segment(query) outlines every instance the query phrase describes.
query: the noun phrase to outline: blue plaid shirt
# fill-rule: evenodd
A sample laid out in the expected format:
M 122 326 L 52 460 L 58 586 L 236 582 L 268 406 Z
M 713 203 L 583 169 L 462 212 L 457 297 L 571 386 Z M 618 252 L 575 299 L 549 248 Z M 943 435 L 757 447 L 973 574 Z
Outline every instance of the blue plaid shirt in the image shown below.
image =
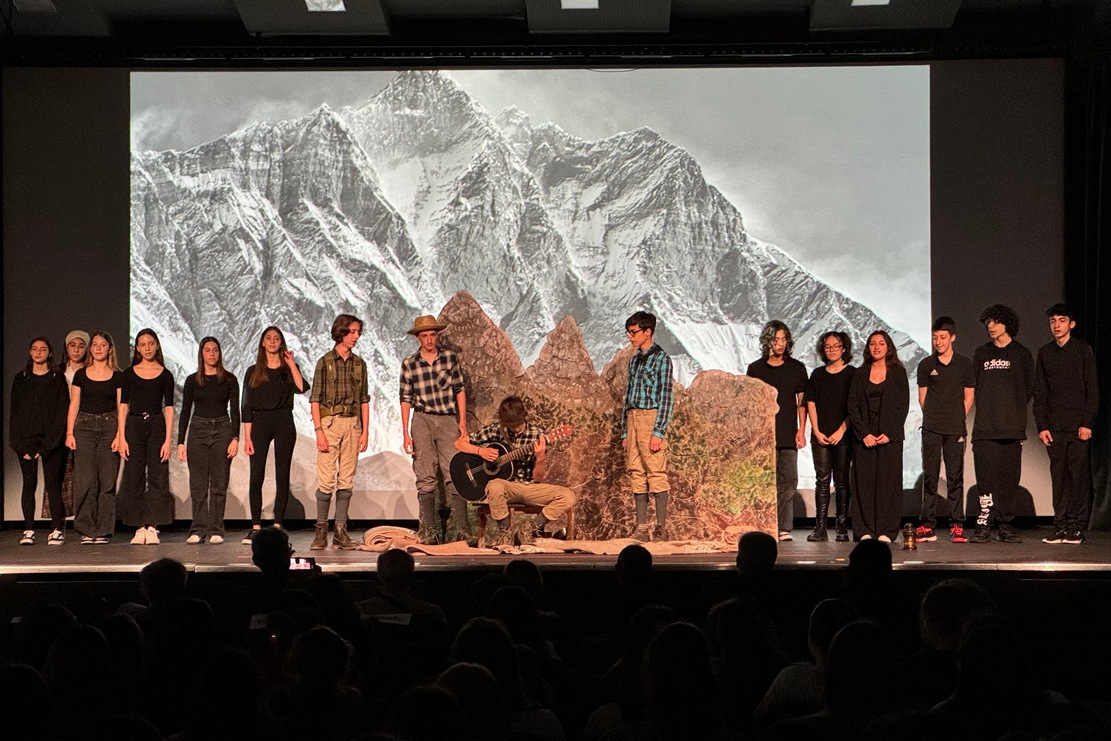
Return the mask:
M 638 350 L 630 360 L 628 370 L 627 388 L 622 419 L 622 438 L 627 437 L 627 411 L 635 409 L 657 409 L 657 414 L 652 433 L 655 437 L 664 438 L 671 417 L 673 405 L 672 376 L 672 364 L 668 355 L 656 343 L 645 352 Z
M 400 401 L 411 405 L 412 411 L 441 415 L 457 415 L 456 395 L 465 389 L 456 354 L 449 350 L 440 350 L 433 363 L 429 364 L 422 359 L 419 351 L 403 359 L 400 381 Z

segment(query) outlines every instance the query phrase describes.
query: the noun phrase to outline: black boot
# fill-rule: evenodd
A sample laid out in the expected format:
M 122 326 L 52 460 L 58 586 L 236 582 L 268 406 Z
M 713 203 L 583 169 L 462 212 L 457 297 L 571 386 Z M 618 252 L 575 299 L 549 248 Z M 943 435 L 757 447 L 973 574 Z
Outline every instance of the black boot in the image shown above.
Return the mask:
M 846 525 L 849 493 L 839 485 L 836 490 L 836 523 L 835 538 L 836 542 L 849 542 L 849 537 Z
M 828 540 L 827 527 L 827 522 L 830 497 L 828 491 L 816 495 L 816 507 L 815 526 L 813 532 L 807 536 L 807 542 L 823 542 Z

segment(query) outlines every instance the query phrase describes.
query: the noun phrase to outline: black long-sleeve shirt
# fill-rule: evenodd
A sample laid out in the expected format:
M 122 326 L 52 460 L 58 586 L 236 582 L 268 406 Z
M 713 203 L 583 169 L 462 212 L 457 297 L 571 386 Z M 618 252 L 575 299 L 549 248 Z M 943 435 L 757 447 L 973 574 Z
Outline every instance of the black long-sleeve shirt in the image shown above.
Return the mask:
M 1075 431 L 1082 427 L 1093 429 L 1099 406 L 1098 384 L 1094 354 L 1087 342 L 1071 336 L 1063 347 L 1052 341 L 1040 348 L 1036 360 L 1033 409 L 1038 431 Z
M 1033 357 L 1027 348 L 1015 339 L 1003 347 L 997 347 L 992 341 L 981 345 L 974 351 L 973 364 L 976 382 L 975 401 L 976 411 L 972 439 L 1026 439 L 1027 407 L 1033 393 L 1034 371 Z
M 68 385 L 63 375 L 54 372 L 38 375 L 23 370 L 14 377 L 9 399 L 10 419 L 10 445 L 19 456 L 40 454 L 59 448 L 64 442 L 69 402 Z
M 230 417 L 234 437 L 238 438 L 241 420 L 240 407 L 240 392 L 238 380 L 232 373 L 225 373 L 224 378 L 220 379 L 215 375 L 206 375 L 203 385 L 196 382 L 197 373 L 187 376 L 183 391 L 182 413 L 179 420 L 178 443 L 185 444 L 189 423 L 194 410 L 198 417 L 217 418 Z
M 250 379 L 255 367 L 253 364 L 246 372 L 243 388 L 242 423 L 252 423 L 255 412 L 293 410 L 294 395 L 303 393 L 309 390 L 310 384 L 302 372 L 303 387 L 299 390 L 293 381 L 292 374 L 286 366 L 265 369 L 266 380 L 254 389 L 250 385 Z

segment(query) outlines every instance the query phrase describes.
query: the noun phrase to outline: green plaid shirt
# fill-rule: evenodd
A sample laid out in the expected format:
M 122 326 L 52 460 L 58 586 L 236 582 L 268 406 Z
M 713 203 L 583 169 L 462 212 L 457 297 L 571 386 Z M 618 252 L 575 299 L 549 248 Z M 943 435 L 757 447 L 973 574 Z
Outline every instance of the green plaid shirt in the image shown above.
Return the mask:
M 367 372 L 365 362 L 352 352 L 345 362 L 334 349 L 324 355 L 316 364 L 310 402 L 319 404 L 322 408 L 322 416 L 343 415 L 359 415 L 361 404 L 369 402 Z M 325 409 L 330 410 L 330 414 L 324 414 Z

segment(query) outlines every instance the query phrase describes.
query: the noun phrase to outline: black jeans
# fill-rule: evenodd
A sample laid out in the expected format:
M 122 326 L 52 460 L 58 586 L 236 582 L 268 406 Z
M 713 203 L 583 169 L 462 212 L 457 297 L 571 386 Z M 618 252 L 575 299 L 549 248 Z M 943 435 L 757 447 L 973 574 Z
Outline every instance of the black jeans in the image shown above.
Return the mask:
M 923 487 L 921 501 L 921 525 L 934 529 L 937 522 L 936 512 L 940 466 L 943 458 L 945 464 L 950 528 L 954 525 L 964 525 L 964 485 L 963 470 L 966 445 L 966 436 L 962 434 L 941 434 L 922 429 L 922 440 Z
M 1047 448 L 1050 464 L 1055 527 L 1061 529 L 1073 529 L 1086 530 L 1090 519 L 1091 501 L 1091 471 L 1089 465 L 1089 442 L 1080 440 L 1076 431 L 1052 432 L 1053 441 Z
M 250 458 L 249 502 L 252 524 L 261 524 L 262 500 L 262 488 L 270 443 L 274 443 L 275 463 L 275 486 L 274 520 L 278 525 L 283 522 L 290 494 L 290 470 L 296 438 L 296 431 L 291 410 L 268 412 L 255 412 L 252 421 L 251 441 L 254 447 L 254 453 Z
M 43 470 L 44 494 L 49 500 L 53 527 L 60 530 L 64 529 L 65 514 L 61 491 L 68 451 L 63 445 L 41 454 L 41 458 L 26 459 L 19 455 L 19 462 L 23 480 L 21 503 L 25 530 L 34 529 L 36 494 L 38 483 L 38 466 L 41 459 Z
M 848 503 L 851 454 L 851 445 L 847 443 L 823 446 L 811 440 L 811 445 L 815 474 L 815 495 L 816 501 L 824 496 L 827 500 L 830 494 L 831 479 L 836 490 L 838 505 Z M 846 517 L 849 512 L 837 510 L 837 515 Z
M 120 459 L 119 454 L 111 450 L 111 444 L 117 433 L 118 417 L 114 411 L 102 414 L 79 412 L 74 425 L 74 434 L 76 445 L 74 453 L 74 528 L 80 535 L 90 537 L 109 537 L 113 533 L 115 522 L 116 488 Z
M 983 439 L 973 441 L 974 462 L 980 506 L 980 512 L 977 518 L 977 526 L 993 526 L 1010 523 L 1014 519 L 1021 471 L 1022 439 Z
M 169 490 L 168 461 L 161 461 L 161 450 L 167 439 L 166 419 L 161 412 L 147 417 L 131 414 L 125 420 L 125 436 L 129 449 L 129 456 L 124 466 L 118 503 L 120 518 L 127 525 L 136 527 L 170 524 L 173 520 L 174 508 L 172 495 Z
M 793 528 L 793 501 L 797 493 L 798 478 L 797 459 L 798 452 L 796 448 L 776 448 L 776 483 L 777 493 L 778 527 L 781 532 L 790 532 Z
M 230 420 L 226 417 L 210 418 L 193 416 L 190 422 L 186 448 L 192 509 L 191 533 L 203 536 L 224 535 L 224 517 L 231 462 L 227 456 L 230 443 L 233 437 Z

